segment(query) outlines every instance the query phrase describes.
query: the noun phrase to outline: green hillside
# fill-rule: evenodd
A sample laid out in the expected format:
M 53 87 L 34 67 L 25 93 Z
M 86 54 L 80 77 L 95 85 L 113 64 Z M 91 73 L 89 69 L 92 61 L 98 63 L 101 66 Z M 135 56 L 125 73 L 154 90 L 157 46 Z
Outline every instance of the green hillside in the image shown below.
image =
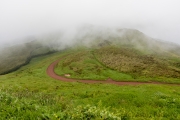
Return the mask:
M 38 41 L 34 41 L 21 45 L 12 46 L 1 51 L 0 66 L 0 74 L 5 74 L 0 76 L 0 119 L 26 119 L 61 120 L 158 120 L 170 120 L 180 120 L 180 90 L 179 86 L 180 80 L 180 46 L 173 44 L 153 39 L 136 30 L 124 29 L 120 29 L 113 32 L 93 32 L 85 31 L 85 34 L 76 37 L 73 46 L 66 48 L 63 43 L 59 46 L 61 50 L 55 52 L 49 47 L 44 45 Z M 121 85 L 121 86 L 105 83 L 96 83 L 92 84 L 77 82 L 66 82 L 52 78 L 47 75 L 47 69 L 49 65 L 60 58 L 61 59 L 56 66 L 54 71 L 58 74 L 65 77 L 65 74 L 69 74 L 71 78 L 77 79 L 100 80 L 104 81 L 110 78 L 116 81 L 125 81 L 144 82 L 157 81 L 161 83 L 173 83 L 171 84 L 141 84 Z M 57 48 L 59 44 L 53 43 Z
M 106 80 L 109 78 L 111 78 L 115 80 L 125 80 L 130 81 L 133 79 L 131 75 L 130 75 L 113 70 L 108 68 L 103 65 L 98 61 L 91 50 L 82 49 L 80 50 L 74 50 L 76 51 L 66 57 L 56 66 L 55 71 L 58 74 L 62 76 L 66 75 L 64 74 L 69 74 L 70 76 L 70 78 L 80 79 L 84 79 L 101 80 Z
M 108 46 L 110 45 L 95 49 L 83 49 L 77 50 L 72 54 L 69 55 L 62 60 L 60 62 L 56 68 L 55 69 L 56 73 L 63 76 L 63 75 L 68 74 L 70 75 L 70 78 L 83 79 L 106 80 L 109 78 L 119 81 L 155 81 L 175 83 L 180 83 L 180 68 L 178 64 L 180 63 L 180 59 L 172 57 L 165 58 L 154 54 L 150 54 L 140 53 L 142 52 L 135 49 L 119 46 L 121 47 L 113 46 Z M 174 58 L 175 60 L 172 59 Z
M 180 83 L 180 46 L 174 44 L 153 39 L 136 30 L 124 29 L 120 29 L 113 34 L 109 34 L 107 38 L 105 33 L 103 34 L 105 37 L 102 36 L 102 32 L 100 35 L 94 33 L 86 34 L 83 37 L 79 38 L 73 48 L 75 49 L 73 54 L 71 54 L 62 60 L 60 62 L 56 68 L 55 67 L 55 72 L 60 75 L 64 76 L 66 74 L 70 74 L 69 78 L 82 79 L 107 80 L 109 78 L 119 81 L 156 81 L 172 83 Z
M 162 58 L 155 54 L 144 54 L 138 53 L 142 51 L 137 51 L 132 49 L 120 47 L 121 48 L 109 46 L 111 47 L 105 47 L 95 51 L 95 55 L 96 55 L 98 60 L 107 67 L 120 72 L 125 73 L 132 75 L 134 79 L 139 79 L 144 78 L 144 79 L 148 78 L 155 79 L 162 79 L 171 78 L 169 79 L 175 78 L 180 79 L 180 67 L 177 65 L 180 61 L 180 59 L 177 59 L 177 61 L 174 60 L 174 61 L 169 58 Z
M 72 53 L 73 49 L 72 51 L 66 51 L 40 57 L 33 59 L 29 64 L 10 74 L 6 75 L 0 76 L 0 109 L 1 119 L 75 119 L 73 120 L 82 119 L 121 119 L 125 120 L 130 119 L 134 120 L 145 119 L 180 119 L 180 110 L 179 112 L 180 104 L 180 91 L 179 86 L 157 85 L 139 85 L 119 86 L 107 84 L 87 84 L 75 82 L 70 83 L 58 81 L 51 78 L 46 74 L 46 70 L 49 65 L 54 61 L 60 58 L 65 55 Z
M 47 47 L 43 46 L 37 41 L 33 41 L 28 43 L 22 44 L 20 44 L 5 48 L 4 49 L 0 51 L 0 75 L 6 74 L 14 71 L 18 69 L 22 66 L 28 64 L 31 59 L 32 58 L 40 55 L 47 54 L 53 52 Z

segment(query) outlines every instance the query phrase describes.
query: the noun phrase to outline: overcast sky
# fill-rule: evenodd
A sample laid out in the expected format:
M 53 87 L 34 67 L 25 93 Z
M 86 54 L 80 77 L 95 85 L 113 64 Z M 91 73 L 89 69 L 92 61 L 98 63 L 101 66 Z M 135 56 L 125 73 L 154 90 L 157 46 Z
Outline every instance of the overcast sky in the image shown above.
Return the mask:
M 71 29 L 82 24 L 90 24 L 99 26 L 103 26 L 119 28 L 130 28 L 137 29 L 143 32 L 147 35 L 151 37 L 173 42 L 180 44 L 180 0 L 0 0 L 0 44 L 10 41 L 15 41 L 21 38 L 28 36 L 41 34 L 50 32 L 62 29 Z

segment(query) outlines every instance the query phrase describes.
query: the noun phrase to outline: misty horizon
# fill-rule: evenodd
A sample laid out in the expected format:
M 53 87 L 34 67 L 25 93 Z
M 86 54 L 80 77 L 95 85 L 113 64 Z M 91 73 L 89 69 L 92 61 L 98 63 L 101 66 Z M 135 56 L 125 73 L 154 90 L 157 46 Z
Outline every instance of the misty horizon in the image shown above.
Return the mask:
M 26 38 L 34 37 L 56 33 L 62 33 L 66 35 L 63 39 L 65 43 L 72 42 L 73 38 L 78 29 L 79 28 L 84 25 L 89 25 L 98 26 L 106 28 L 119 29 L 123 28 L 136 29 L 142 32 L 148 36 L 153 38 L 180 44 L 180 10 L 179 6 L 180 2 L 177 0 L 161 0 L 157 1 L 155 0 L 147 1 L 139 0 L 135 1 L 127 0 L 101 0 L 97 1 L 93 0 L 89 1 L 79 0 L 75 1 L 63 0 L 55 0 L 47 1 L 49 0 L 37 1 L 34 0 L 28 1 L 19 0 L 15 1 L 12 0 L 8 1 L 0 1 L 0 44 L 1 46 L 5 44 L 7 45 L 12 43 L 25 42 Z

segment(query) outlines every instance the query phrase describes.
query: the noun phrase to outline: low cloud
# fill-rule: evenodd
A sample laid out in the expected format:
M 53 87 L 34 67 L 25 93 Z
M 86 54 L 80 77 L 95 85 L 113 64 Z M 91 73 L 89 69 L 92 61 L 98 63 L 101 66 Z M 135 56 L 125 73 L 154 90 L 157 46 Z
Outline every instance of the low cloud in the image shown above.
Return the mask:
M 10 0 L 6 1 L 1 0 L 0 3 L 0 48 L 11 45 L 32 40 L 33 37 L 38 38 L 44 39 L 45 36 L 52 36 L 45 39 L 51 39 L 55 41 L 59 44 L 67 45 L 71 45 L 75 41 L 75 37 L 77 38 L 84 35 L 85 31 L 81 30 L 82 26 L 87 25 L 98 26 L 102 26 L 99 28 L 111 29 L 124 28 L 137 29 L 142 32 L 151 37 L 175 43 L 180 44 L 180 8 L 179 6 L 180 2 L 177 0 L 153 0 L 149 1 L 139 0 L 134 1 L 130 0 L 90 0 L 92 1 L 80 0 L 73 1 L 67 0 L 38 0 L 40 1 L 34 0 L 29 1 L 19 0 Z M 78 33 L 80 31 L 83 33 L 82 35 Z M 79 36 L 76 36 L 77 32 Z

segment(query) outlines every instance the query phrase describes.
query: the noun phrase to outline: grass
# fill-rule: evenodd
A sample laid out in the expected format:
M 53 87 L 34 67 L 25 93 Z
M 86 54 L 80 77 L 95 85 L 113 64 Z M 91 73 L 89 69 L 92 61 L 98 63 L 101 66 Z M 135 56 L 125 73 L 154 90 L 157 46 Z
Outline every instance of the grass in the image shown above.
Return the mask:
M 33 59 L 28 65 L 23 67 L 17 71 L 7 75 L 0 76 L 0 119 L 76 119 L 116 119 L 120 118 L 125 120 L 128 119 L 136 120 L 143 119 L 147 120 L 150 119 L 180 119 L 180 91 L 179 86 L 153 85 L 124 86 L 120 86 L 105 84 L 87 84 L 75 82 L 69 83 L 58 81 L 53 79 L 46 75 L 46 70 L 49 64 L 61 57 L 72 52 L 68 51 L 67 52 L 51 54 L 51 55 L 40 57 Z
M 148 55 L 132 48 L 112 46 L 105 46 L 98 49 L 79 49 L 81 50 L 76 49 L 73 54 L 71 54 L 62 59 L 58 64 L 55 69 L 55 72 L 60 75 L 63 76 L 66 74 L 70 74 L 70 78 L 79 79 L 105 80 L 109 78 L 119 81 L 141 81 L 145 82 L 150 81 L 154 81 L 170 83 L 180 83 L 180 70 L 178 60 L 180 59 L 176 58 L 170 58 L 172 57 L 165 58 L 151 54 Z
M 53 51 L 48 48 L 48 47 L 43 46 L 36 41 L 32 41 L 32 42 L 21 44 L 16 45 L 6 48 L 1 51 L 0 52 L 1 59 L 0 60 L 0 75 L 5 74 L 12 72 L 16 70 L 22 66 L 28 63 L 32 57 L 40 55 L 47 54 Z
M 124 73 L 131 75 L 134 79 L 139 80 L 155 80 L 159 81 L 160 80 L 166 82 L 171 82 L 180 83 L 179 78 L 180 80 L 180 70 L 178 66 L 178 62 L 177 61 L 173 61 L 169 62 L 169 60 L 172 58 L 166 58 L 162 59 L 162 58 L 157 56 L 153 54 L 146 55 L 146 54 L 143 55 L 138 53 L 138 51 L 133 49 L 120 47 L 111 46 L 107 46 L 96 50 L 94 53 L 97 59 L 105 66 L 113 70 L 115 70 L 119 72 Z
M 108 68 L 102 65 L 95 57 L 91 50 L 87 50 L 85 49 L 83 50 L 75 52 L 77 53 L 71 54 L 66 57 L 61 61 L 60 62 L 56 68 L 55 67 L 55 72 L 60 75 L 70 74 L 71 75 L 70 78 L 80 79 L 84 79 L 101 80 L 105 80 L 109 78 L 111 78 L 115 80 L 129 80 L 133 79 L 130 75 L 118 72 L 114 70 Z

